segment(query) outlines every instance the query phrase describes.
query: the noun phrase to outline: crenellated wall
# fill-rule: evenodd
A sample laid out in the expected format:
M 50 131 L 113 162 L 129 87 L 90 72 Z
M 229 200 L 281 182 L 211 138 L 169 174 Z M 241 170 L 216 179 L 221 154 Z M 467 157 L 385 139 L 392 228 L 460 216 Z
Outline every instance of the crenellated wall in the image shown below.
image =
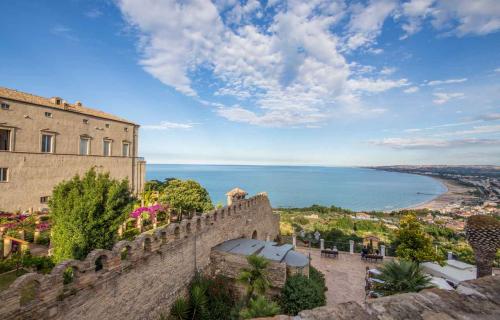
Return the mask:
M 21 276 L 7 289 L 0 293 L 0 319 L 102 319 L 157 319 L 161 313 L 166 313 L 177 296 L 185 291 L 196 270 L 204 270 L 209 266 L 211 248 L 226 240 L 242 237 L 251 237 L 256 230 L 258 239 L 265 240 L 268 235 L 272 240 L 279 234 L 279 216 L 273 214 L 269 200 L 265 194 L 259 194 L 249 199 L 243 200 L 226 207 L 177 223 L 173 223 L 163 228 L 156 229 L 154 235 L 141 235 L 133 241 L 119 241 L 111 251 L 100 249 L 94 250 L 82 261 L 70 260 L 57 265 L 50 274 L 44 275 L 32 273 Z M 70 283 L 64 284 L 64 272 L 69 268 L 73 269 L 74 277 Z

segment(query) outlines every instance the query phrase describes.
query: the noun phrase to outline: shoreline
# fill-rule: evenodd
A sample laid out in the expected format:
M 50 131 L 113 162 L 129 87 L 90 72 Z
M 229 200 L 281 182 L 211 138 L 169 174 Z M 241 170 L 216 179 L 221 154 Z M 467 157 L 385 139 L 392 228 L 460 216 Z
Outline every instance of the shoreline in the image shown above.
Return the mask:
M 429 201 L 411 206 L 404 209 L 420 209 L 437 210 L 441 210 L 445 208 L 450 205 L 461 204 L 465 200 L 476 198 L 468 192 L 472 190 L 473 192 L 474 188 L 465 186 L 453 180 L 449 179 L 445 179 L 440 177 L 428 176 L 436 180 L 445 186 L 447 191 L 435 198 Z

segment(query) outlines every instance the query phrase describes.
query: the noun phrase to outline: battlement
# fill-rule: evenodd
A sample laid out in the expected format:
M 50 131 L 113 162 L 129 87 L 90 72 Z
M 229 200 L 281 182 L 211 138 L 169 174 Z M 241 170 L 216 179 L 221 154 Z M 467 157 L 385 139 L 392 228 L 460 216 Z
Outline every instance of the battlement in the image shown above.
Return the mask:
M 273 214 L 268 197 L 263 193 L 247 199 L 241 200 L 219 209 L 156 229 L 152 235 L 142 234 L 133 241 L 121 241 L 115 244 L 112 250 L 99 249 L 93 250 L 83 261 L 73 260 L 65 261 L 57 265 L 50 274 L 29 273 L 20 277 L 8 288 L 0 293 L 0 318 L 5 319 L 33 318 L 56 319 L 102 319 L 123 317 L 147 319 L 157 317 L 161 312 L 165 312 L 178 294 L 184 291 L 197 270 L 204 270 L 209 264 L 210 249 L 223 241 L 241 237 L 249 237 L 256 234 L 259 239 L 274 238 L 279 234 L 279 217 Z M 72 269 L 73 277 L 66 276 L 68 268 Z

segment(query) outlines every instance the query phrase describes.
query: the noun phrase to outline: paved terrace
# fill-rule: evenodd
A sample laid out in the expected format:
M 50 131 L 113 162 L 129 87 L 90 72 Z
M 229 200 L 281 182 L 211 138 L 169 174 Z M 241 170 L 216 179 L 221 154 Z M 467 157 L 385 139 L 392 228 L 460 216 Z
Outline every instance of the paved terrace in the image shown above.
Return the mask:
M 331 258 L 321 257 L 320 250 L 297 247 L 297 251 L 301 252 L 307 255 L 311 252 L 311 264 L 325 275 L 326 285 L 329 289 L 326 293 L 327 301 L 327 306 L 332 306 L 341 303 L 352 301 L 360 303 L 364 303 L 365 293 L 365 277 L 366 267 L 374 267 L 381 266 L 383 262 L 374 263 L 361 260 L 359 253 L 350 254 L 347 252 L 339 252 L 338 258 Z M 392 258 L 386 257 L 384 261 Z

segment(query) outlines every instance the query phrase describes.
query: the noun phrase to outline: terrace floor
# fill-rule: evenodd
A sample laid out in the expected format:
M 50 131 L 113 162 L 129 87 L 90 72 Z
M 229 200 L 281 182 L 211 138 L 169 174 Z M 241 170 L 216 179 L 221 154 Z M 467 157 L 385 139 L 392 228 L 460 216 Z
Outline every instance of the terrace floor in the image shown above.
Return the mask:
M 297 251 L 301 252 L 307 255 L 311 252 L 311 264 L 325 275 L 326 286 L 328 287 L 328 291 L 326 292 L 327 304 L 329 306 L 344 302 L 353 301 L 363 303 L 365 296 L 365 277 L 366 267 L 372 268 L 381 266 L 382 262 L 375 263 L 362 261 L 359 252 L 351 255 L 347 252 L 340 252 L 337 259 L 321 257 L 319 249 L 311 249 L 298 247 Z

